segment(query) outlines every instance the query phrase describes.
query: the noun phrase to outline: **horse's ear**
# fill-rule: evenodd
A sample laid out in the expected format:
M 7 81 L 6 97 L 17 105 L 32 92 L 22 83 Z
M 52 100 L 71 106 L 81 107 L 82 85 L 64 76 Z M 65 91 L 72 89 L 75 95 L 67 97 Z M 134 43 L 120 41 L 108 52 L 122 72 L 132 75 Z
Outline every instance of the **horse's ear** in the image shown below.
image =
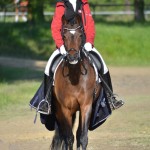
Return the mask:
M 75 19 L 77 24 L 79 24 L 80 25 L 82 21 L 81 16 L 77 14 L 75 17 L 77 19 Z
M 68 24 L 68 22 L 66 18 L 65 19 L 65 15 L 63 15 L 62 18 L 62 24 L 64 25 Z

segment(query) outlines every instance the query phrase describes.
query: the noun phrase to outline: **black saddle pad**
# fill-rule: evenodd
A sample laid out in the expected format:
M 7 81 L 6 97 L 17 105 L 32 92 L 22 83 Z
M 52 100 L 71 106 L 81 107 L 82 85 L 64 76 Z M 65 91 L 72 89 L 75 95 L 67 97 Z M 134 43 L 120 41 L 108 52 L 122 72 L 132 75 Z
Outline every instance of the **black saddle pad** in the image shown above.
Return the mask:
M 92 112 L 92 114 L 90 122 L 89 130 L 91 130 L 91 131 L 95 129 L 104 123 L 109 116 L 110 116 L 112 112 L 108 102 L 108 100 L 104 90 L 103 91 L 103 87 L 102 89 L 98 99 L 96 101 L 93 105 Z

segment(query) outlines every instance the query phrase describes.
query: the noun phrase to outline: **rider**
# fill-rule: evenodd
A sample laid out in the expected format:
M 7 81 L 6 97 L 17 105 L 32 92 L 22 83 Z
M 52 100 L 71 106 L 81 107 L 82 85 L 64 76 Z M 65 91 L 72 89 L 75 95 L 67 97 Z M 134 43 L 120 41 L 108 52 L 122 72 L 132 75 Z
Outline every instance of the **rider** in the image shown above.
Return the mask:
M 19 12 L 20 10 L 22 17 L 22 19 L 25 23 L 27 20 L 27 16 L 26 18 L 25 12 L 26 12 L 28 8 L 27 7 L 29 2 L 28 1 L 30 0 L 14 0 L 15 8 L 15 14 L 16 12 L 15 17 L 15 22 L 18 22 L 19 20 Z
M 44 82 L 39 89 L 30 103 L 32 107 L 37 107 L 37 105 L 40 101 L 40 103 L 38 106 L 38 110 L 39 112 L 45 114 L 48 110 L 49 101 L 45 100 L 48 95 L 49 85 L 47 84 L 52 84 L 53 75 L 50 70 L 55 58 L 58 56 L 63 55 L 61 56 L 66 55 L 66 51 L 61 33 L 62 25 L 62 16 L 65 15 L 66 19 L 69 21 L 71 21 L 77 13 L 78 14 L 82 17 L 82 22 L 84 29 L 85 35 L 86 37 L 84 45 L 84 49 L 90 53 L 93 53 L 103 65 L 103 69 L 102 76 L 105 83 L 105 85 L 103 82 L 104 88 L 109 98 L 108 99 L 110 103 L 111 108 L 116 109 L 122 106 L 125 103 L 121 100 L 117 100 L 116 97 L 112 96 L 112 90 L 113 92 L 109 71 L 102 57 L 98 51 L 92 46 L 94 45 L 95 31 L 94 20 L 93 20 L 88 2 L 88 0 L 57 0 L 57 2 L 56 7 L 51 26 L 52 36 L 55 42 L 57 48 L 53 53 L 49 59 L 49 60 L 45 69 Z M 42 96 L 39 94 L 43 89 L 44 90 L 44 94 L 42 91 Z M 40 98 L 38 97 L 42 97 L 43 100 L 42 103 Z M 36 101 L 34 100 L 37 99 Z

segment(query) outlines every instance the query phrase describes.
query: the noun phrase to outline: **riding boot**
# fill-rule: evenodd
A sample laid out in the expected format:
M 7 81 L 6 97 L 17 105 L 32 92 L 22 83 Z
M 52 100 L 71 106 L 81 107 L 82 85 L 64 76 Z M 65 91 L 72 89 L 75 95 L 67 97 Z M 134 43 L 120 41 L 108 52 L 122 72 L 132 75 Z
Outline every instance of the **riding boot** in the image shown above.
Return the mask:
M 113 110 L 118 108 L 122 106 L 125 103 L 121 100 L 117 100 L 116 97 L 117 96 L 113 94 L 113 91 L 112 84 L 110 76 L 109 71 L 102 57 L 98 51 L 94 48 L 90 52 L 91 55 L 90 56 L 92 59 L 98 70 L 99 75 L 102 81 L 102 84 L 108 98 L 110 105 L 110 106 Z
M 46 75 L 44 75 L 44 99 L 40 102 L 38 107 L 38 111 L 40 114 L 40 119 L 42 124 L 44 124 L 46 128 L 50 131 L 56 130 L 55 129 L 55 116 L 53 112 L 53 108 L 51 107 L 52 105 L 52 96 L 51 92 L 53 84 L 53 74 L 52 74 L 48 76 Z
M 37 110 L 39 113 L 48 115 L 49 114 L 51 113 L 51 98 L 52 94 L 51 96 L 51 90 L 53 82 L 53 75 L 49 76 L 48 76 L 44 74 L 44 97 L 39 104 Z
M 120 108 L 124 103 L 124 101 L 122 100 L 117 100 L 116 95 L 113 94 L 113 91 L 112 84 L 109 71 L 107 73 L 102 75 L 102 80 L 103 78 L 102 84 L 108 98 L 109 103 L 112 110 L 114 110 Z
M 53 75 L 49 76 L 48 77 L 45 73 L 44 75 L 44 79 L 39 88 L 32 99 L 31 100 L 29 106 L 30 104 L 31 108 L 35 108 L 37 111 L 38 112 L 42 113 L 43 114 L 50 114 L 51 112 L 51 89 L 53 81 Z

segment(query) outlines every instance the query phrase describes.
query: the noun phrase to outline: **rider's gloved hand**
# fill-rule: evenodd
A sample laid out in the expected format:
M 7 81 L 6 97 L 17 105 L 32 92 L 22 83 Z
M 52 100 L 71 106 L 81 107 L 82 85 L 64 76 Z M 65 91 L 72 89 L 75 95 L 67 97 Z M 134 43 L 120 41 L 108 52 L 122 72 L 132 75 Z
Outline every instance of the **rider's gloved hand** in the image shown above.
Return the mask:
M 84 44 L 84 47 L 86 51 L 91 51 L 92 49 L 92 44 L 88 42 Z
M 68 54 L 67 53 L 63 44 L 59 49 L 61 54 L 64 55 Z

